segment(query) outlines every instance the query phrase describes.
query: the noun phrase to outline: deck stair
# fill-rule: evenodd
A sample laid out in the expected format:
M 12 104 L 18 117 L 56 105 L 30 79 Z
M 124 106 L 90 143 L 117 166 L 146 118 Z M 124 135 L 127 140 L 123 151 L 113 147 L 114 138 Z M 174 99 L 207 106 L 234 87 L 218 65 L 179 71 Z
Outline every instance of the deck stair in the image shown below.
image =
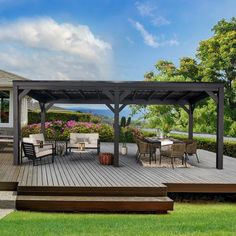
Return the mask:
M 16 208 L 20 210 L 50 211 L 77 212 L 165 212 L 173 210 L 173 200 L 167 197 L 166 186 L 151 188 L 150 187 L 144 188 L 134 187 L 130 188 L 126 187 L 85 187 L 48 187 L 18 186 L 18 194 L 16 202 Z

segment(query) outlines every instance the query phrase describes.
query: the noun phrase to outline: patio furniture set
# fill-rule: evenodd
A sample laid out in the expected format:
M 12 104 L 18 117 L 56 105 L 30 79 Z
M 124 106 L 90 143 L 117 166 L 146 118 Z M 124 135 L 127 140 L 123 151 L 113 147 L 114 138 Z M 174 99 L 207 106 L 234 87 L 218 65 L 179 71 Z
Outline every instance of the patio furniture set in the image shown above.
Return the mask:
M 81 153 L 87 150 L 97 150 L 97 154 L 99 155 L 99 160 L 101 164 L 112 164 L 114 156 L 109 153 L 100 153 L 100 142 L 98 133 L 70 133 L 69 140 L 59 141 L 46 141 L 44 135 L 41 133 L 37 134 L 31 134 L 27 137 L 23 138 L 21 153 L 21 163 L 22 161 L 22 157 L 27 157 L 28 159 L 33 161 L 33 165 L 36 165 L 36 162 L 39 158 L 40 162 L 43 157 L 51 156 L 53 164 L 55 155 L 62 155 L 70 153 L 74 149 Z M 173 139 L 143 138 L 145 137 L 134 137 L 138 147 L 137 154 L 137 161 L 140 161 L 141 157 L 148 155 L 149 157 L 149 165 L 154 160 L 156 164 L 157 158 L 157 150 L 159 149 L 160 152 L 159 163 L 161 165 L 163 155 L 164 156 L 169 157 L 171 161 L 172 168 L 174 168 L 174 163 L 176 158 L 182 158 L 182 165 L 185 165 L 187 168 L 186 161 L 189 155 L 193 155 L 194 153 L 199 163 L 197 152 L 197 145 L 196 141 L 190 140 L 184 142 L 179 140 Z
M 160 153 L 159 156 L 159 164 L 161 165 L 163 155 L 164 156 L 170 158 L 172 167 L 174 170 L 174 163 L 176 158 L 181 158 L 182 160 L 182 165 L 186 165 L 184 166 L 187 167 L 186 162 L 188 158 L 189 155 L 195 155 L 198 162 L 199 164 L 199 159 L 197 153 L 197 145 L 196 141 L 192 140 L 180 141 L 181 140 L 171 139 L 150 138 L 138 137 L 134 137 L 138 147 L 137 160 L 137 161 L 141 161 L 142 156 L 148 155 L 149 157 L 149 162 L 150 166 L 154 158 L 155 164 L 157 160 L 157 151 L 158 149 Z
M 22 142 L 21 149 L 21 163 L 23 157 L 27 157 L 28 159 L 33 161 L 34 166 L 39 158 L 40 162 L 42 158 L 45 157 L 51 156 L 53 163 L 55 155 L 61 155 L 65 154 L 70 153 L 72 149 L 77 149 L 78 152 L 83 152 L 86 150 L 92 150 L 96 149 L 98 155 L 100 152 L 100 142 L 98 133 L 70 133 L 70 137 L 68 140 L 58 141 L 57 140 L 51 141 L 46 141 L 44 135 L 41 133 L 37 134 L 30 134 L 29 137 L 24 137 Z

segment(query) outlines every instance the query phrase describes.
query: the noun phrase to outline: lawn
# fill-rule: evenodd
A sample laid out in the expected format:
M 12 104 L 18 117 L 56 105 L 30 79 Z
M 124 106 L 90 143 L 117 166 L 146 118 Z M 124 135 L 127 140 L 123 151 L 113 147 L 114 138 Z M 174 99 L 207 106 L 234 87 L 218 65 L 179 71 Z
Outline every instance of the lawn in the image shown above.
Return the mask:
M 17 211 L 0 220 L 0 236 L 9 235 L 58 235 L 56 236 L 65 235 L 126 235 L 124 236 L 131 235 L 166 235 L 195 235 L 199 236 L 204 235 L 235 235 L 236 231 L 236 204 L 212 204 L 185 204 L 175 203 L 175 210 L 169 214 L 163 215 L 152 215 L 148 214 L 144 215 L 138 214 L 75 214 L 53 213 L 45 213 L 25 212 Z

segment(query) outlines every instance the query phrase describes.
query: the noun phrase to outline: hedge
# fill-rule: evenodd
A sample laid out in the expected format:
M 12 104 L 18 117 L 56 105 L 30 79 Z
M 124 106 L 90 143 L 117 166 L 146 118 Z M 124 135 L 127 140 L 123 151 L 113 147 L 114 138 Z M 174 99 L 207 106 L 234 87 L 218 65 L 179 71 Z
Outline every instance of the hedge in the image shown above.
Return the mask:
M 212 138 L 194 137 L 194 141 L 195 139 L 197 141 L 197 145 L 199 149 L 202 149 L 214 152 L 216 152 L 216 140 Z M 223 153 L 224 155 L 236 158 L 236 142 L 234 141 L 224 141 L 224 146 Z M 175 134 L 171 134 L 170 136 L 174 138 L 180 139 L 181 140 L 185 140 L 187 139 L 187 135 Z
M 57 111 L 50 111 L 46 113 L 46 121 L 48 122 L 52 121 L 61 120 L 65 122 L 70 120 L 74 120 L 80 122 L 89 122 L 98 123 L 100 122 L 100 118 L 88 113 L 71 112 Z M 40 113 L 38 112 L 32 112 L 32 111 L 28 113 L 28 123 L 31 124 L 40 123 L 41 119 L 40 118 Z

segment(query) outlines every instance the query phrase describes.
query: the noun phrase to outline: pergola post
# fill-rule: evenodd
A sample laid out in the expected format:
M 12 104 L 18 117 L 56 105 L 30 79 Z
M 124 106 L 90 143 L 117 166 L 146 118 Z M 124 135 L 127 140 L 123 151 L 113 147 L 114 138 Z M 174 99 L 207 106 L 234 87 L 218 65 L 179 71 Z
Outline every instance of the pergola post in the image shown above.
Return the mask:
M 221 87 L 218 92 L 217 112 L 217 143 L 216 162 L 216 168 L 219 169 L 223 169 L 223 145 L 224 127 L 224 89 L 225 88 Z
M 39 103 L 41 112 L 40 114 L 41 116 L 41 134 L 42 132 L 45 137 L 45 122 L 46 114 L 45 103 Z
M 14 138 L 13 147 L 13 153 L 14 155 L 13 160 L 13 164 L 15 165 L 19 165 L 20 163 L 20 137 L 21 133 L 20 126 L 20 119 L 21 121 L 20 112 L 21 108 L 19 96 L 19 91 L 18 86 L 14 86 L 13 89 L 13 108 L 14 112 L 13 129 L 13 134 Z
M 114 96 L 114 166 L 117 167 L 119 166 L 119 137 L 120 133 L 119 116 L 119 91 L 115 91 Z
M 193 115 L 194 107 L 191 103 L 189 106 L 188 114 L 189 118 L 188 125 L 188 139 L 191 140 L 193 139 Z

